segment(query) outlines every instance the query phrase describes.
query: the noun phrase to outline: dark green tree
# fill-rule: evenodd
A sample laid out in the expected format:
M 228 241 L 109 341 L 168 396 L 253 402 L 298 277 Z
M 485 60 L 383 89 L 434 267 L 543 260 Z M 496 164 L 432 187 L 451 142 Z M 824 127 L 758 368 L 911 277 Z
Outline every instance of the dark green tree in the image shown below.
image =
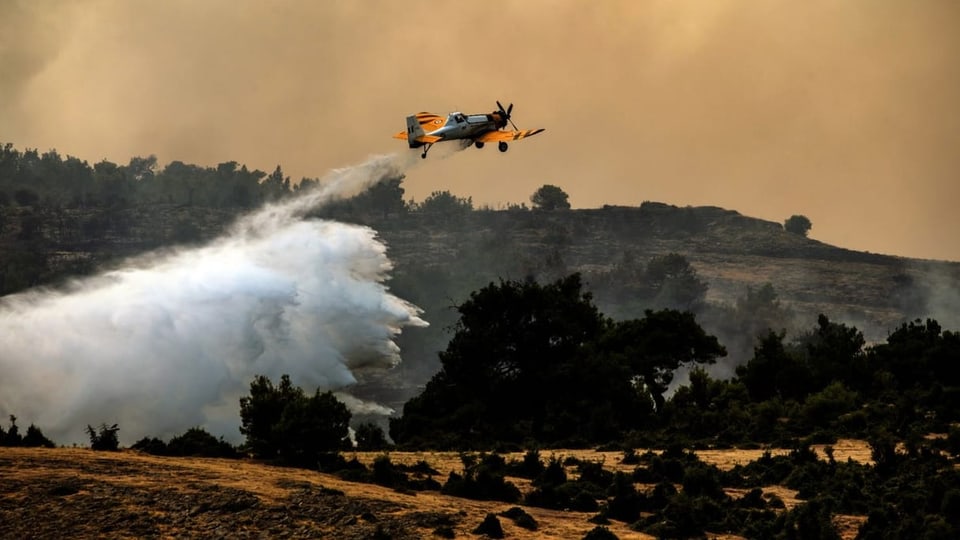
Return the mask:
M 86 430 L 90 440 L 92 449 L 100 451 L 117 451 L 119 447 L 118 433 L 119 429 L 117 424 L 109 426 L 103 422 L 98 429 L 94 429 L 91 425 L 87 425 Z
M 658 308 L 676 309 L 696 312 L 703 306 L 708 286 L 699 277 L 696 271 L 684 256 L 676 253 L 670 253 L 666 255 L 655 257 L 648 262 L 645 275 L 647 285 L 651 291 L 653 305 Z
M 433 216 L 448 219 L 460 217 L 464 216 L 473 210 L 472 197 L 463 198 L 455 196 L 450 192 L 445 190 L 443 191 L 434 191 L 420 203 L 415 205 L 416 210 L 425 215 Z
M 442 367 L 419 396 L 406 403 L 403 418 L 391 420 L 391 434 L 398 443 L 449 438 L 465 445 L 505 441 L 520 442 L 529 437 L 543 442 L 608 441 L 642 425 L 650 417 L 653 402 L 663 405 L 663 396 L 676 368 L 683 364 L 711 362 L 725 352 L 714 337 L 706 335 L 690 314 L 671 311 L 647 312 L 645 319 L 616 323 L 603 317 L 582 290 L 579 275 L 575 274 L 543 286 L 531 281 L 494 283 L 472 294 L 470 300 L 457 307 L 461 317 L 454 326 L 455 334 L 441 357 Z
M 270 201 L 279 199 L 290 193 L 290 178 L 284 176 L 279 164 L 273 173 L 266 177 L 261 184 L 262 191 L 265 200 Z
M 377 451 L 386 449 L 389 445 L 382 428 L 375 424 L 369 422 L 365 422 L 356 427 L 355 433 L 356 445 L 358 450 L 367 451 Z
M 548 211 L 569 209 L 571 206 L 568 200 L 568 194 L 563 191 L 560 187 L 554 185 L 546 184 L 539 188 L 531 195 L 530 200 L 535 209 L 544 210 Z
M 768 331 L 767 335 L 760 339 L 754 350 L 753 358 L 744 365 L 738 366 L 736 370 L 737 375 L 746 387 L 752 400 L 763 401 L 776 397 L 784 399 L 800 399 L 815 390 L 811 388 L 812 375 L 809 368 L 795 351 L 795 347 L 789 347 L 784 344 L 785 332 Z
M 665 400 L 663 395 L 673 378 L 675 370 L 682 365 L 711 364 L 719 357 L 726 356 L 726 350 L 715 337 L 706 333 L 697 323 L 692 313 L 673 310 L 652 311 L 647 309 L 645 318 L 617 322 L 610 327 L 603 338 L 601 349 L 622 358 L 629 367 L 631 374 L 639 380 L 655 404 L 658 411 L 662 410 Z
M 42 447 L 51 448 L 55 447 L 55 444 L 43 434 L 41 430 L 34 425 L 32 423 L 27 429 L 26 433 L 22 441 L 22 445 L 26 447 Z
M 351 416 L 349 410 L 330 392 L 321 393 L 318 389 L 313 396 L 306 396 L 301 388 L 293 386 L 288 375 L 283 375 L 278 386 L 274 387 L 270 379 L 262 375 L 256 377 L 251 383 L 249 396 L 241 398 L 241 433 L 246 435 L 246 449 L 256 457 L 279 460 L 290 465 L 314 466 L 320 453 L 343 449 L 348 442 L 348 427 Z
M 812 226 L 811 222 L 805 215 L 794 215 L 784 221 L 784 229 L 788 232 L 806 237 Z
M 386 179 L 373 185 L 364 193 L 357 197 L 358 203 L 370 211 L 380 214 L 383 218 L 387 218 L 391 214 L 401 214 L 406 211 L 406 204 L 403 199 L 405 191 L 401 185 L 404 177 Z
M 449 436 L 464 445 L 488 443 L 497 440 L 521 441 L 524 437 L 541 437 L 554 440 L 566 438 L 597 425 L 593 420 L 617 424 L 637 405 L 638 396 L 629 384 L 629 375 L 624 366 L 590 354 L 607 323 L 581 288 L 579 275 L 575 274 L 550 284 L 509 281 L 489 285 L 471 294 L 470 299 L 458 307 L 460 318 L 454 326 L 454 336 L 440 356 L 442 368 L 430 381 L 422 394 L 405 404 L 403 418 L 391 420 L 391 436 L 398 442 Z M 601 408 L 607 413 L 590 416 Z
M 181 456 L 226 457 L 237 457 L 237 450 L 222 438 L 218 439 L 201 427 L 192 427 L 182 434 L 172 437 L 168 443 L 162 446 L 163 451 L 166 455 Z M 149 447 L 156 444 L 148 439 L 142 446 Z
M 348 430 L 351 414 L 344 404 L 335 398 L 332 392 L 321 393 L 318 389 L 312 397 L 299 396 L 286 406 L 276 427 L 279 441 L 279 455 L 282 462 L 292 465 L 310 467 L 315 466 L 320 454 L 344 449 L 349 446 Z
M 268 377 L 262 375 L 255 377 L 250 386 L 250 395 L 240 399 L 241 433 L 246 436 L 245 449 L 257 457 L 269 459 L 278 457 L 280 446 L 280 435 L 276 428 L 287 405 L 298 399 L 303 399 L 302 389 L 293 386 L 288 375 L 284 374 L 280 380 L 279 385 L 275 387 Z
M 17 417 L 14 414 L 9 415 L 10 422 L 10 426 L 4 434 L 0 429 L 0 434 L 3 434 L 2 439 L 0 439 L 0 445 L 5 446 L 20 446 L 22 442 L 22 437 L 19 433 L 19 428 L 16 424 Z

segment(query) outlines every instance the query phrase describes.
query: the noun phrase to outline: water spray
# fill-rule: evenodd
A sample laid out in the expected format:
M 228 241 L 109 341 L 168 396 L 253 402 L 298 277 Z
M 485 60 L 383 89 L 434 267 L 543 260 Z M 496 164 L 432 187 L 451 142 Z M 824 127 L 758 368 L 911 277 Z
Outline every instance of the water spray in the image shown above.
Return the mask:
M 400 175 L 413 161 L 401 156 L 376 156 L 359 165 L 331 171 L 316 188 L 242 217 L 221 237 L 201 247 L 138 256 L 117 270 L 74 282 L 59 290 L 32 290 L 0 299 L 0 414 L 17 414 L 23 421 L 35 423 L 59 443 L 83 442 L 86 424 L 119 423 L 121 439 L 127 444 L 143 436 L 169 437 L 197 425 L 235 441 L 239 440 L 238 401 L 255 375 L 264 374 L 276 382 L 284 372 L 307 391 L 344 389 L 356 381 L 352 372 L 356 367 L 388 369 L 399 361 L 399 351 L 392 339 L 406 326 L 425 326 L 418 308 L 390 293 L 384 283 L 392 266 L 375 231 L 367 227 L 303 218 L 309 212 L 334 199 L 352 196 L 385 178 Z

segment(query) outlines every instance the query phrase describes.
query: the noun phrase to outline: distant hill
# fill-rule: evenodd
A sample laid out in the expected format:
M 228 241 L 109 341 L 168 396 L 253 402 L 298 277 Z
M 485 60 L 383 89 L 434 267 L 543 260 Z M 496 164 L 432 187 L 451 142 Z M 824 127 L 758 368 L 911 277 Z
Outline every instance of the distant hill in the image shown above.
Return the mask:
M 960 263 L 922 260 L 843 249 L 785 231 L 782 225 L 717 207 L 680 207 L 647 201 L 638 207 L 608 206 L 597 209 L 542 211 L 525 209 L 464 211 L 440 214 L 408 211 L 380 212 L 318 211 L 318 216 L 355 222 L 373 227 L 387 246 L 394 268 L 390 285 L 395 293 L 423 308 L 430 329 L 410 329 L 399 338 L 404 360 L 400 372 L 360 393 L 398 406 L 440 366 L 436 354 L 445 347 L 456 312 L 449 308 L 465 300 L 471 292 L 497 279 L 553 279 L 578 271 L 602 312 L 615 318 L 642 317 L 642 309 L 660 307 L 637 300 L 634 292 L 645 263 L 673 252 L 685 258 L 706 287 L 706 306 L 697 314 L 704 327 L 728 346 L 731 366 L 751 355 L 754 335 L 734 335 L 725 325 L 738 305 L 742 312 L 746 293 L 770 284 L 783 313 L 750 327 L 750 332 L 764 330 L 764 324 L 792 331 L 812 328 L 819 313 L 858 327 L 870 341 L 879 341 L 906 319 L 933 317 L 946 328 L 960 328 Z M 246 209 L 163 204 L 119 208 L 59 209 L 9 206 L 2 208 L 0 235 L 0 292 L 5 294 L 112 267 L 128 257 L 172 245 L 198 243 L 216 237 Z
M 785 231 L 781 224 L 741 215 L 737 212 L 716 207 L 679 207 L 647 201 L 639 207 L 607 206 L 603 208 L 549 212 L 529 211 L 476 211 L 457 220 L 441 220 L 435 217 L 413 215 L 371 222 L 387 244 L 400 274 L 410 267 L 447 267 L 462 259 L 478 260 L 476 270 L 492 279 L 509 276 L 497 273 L 506 269 L 534 274 L 543 273 L 550 254 L 559 254 L 567 271 L 580 271 L 588 284 L 592 276 L 621 264 L 625 257 L 642 260 L 670 253 L 683 254 L 709 286 L 708 301 L 734 303 L 748 288 L 771 283 L 782 301 L 800 313 L 814 316 L 822 312 L 838 318 L 848 317 L 885 330 L 907 318 L 935 315 L 957 321 L 960 306 L 938 306 L 935 290 L 939 287 L 951 288 L 955 297 L 960 286 L 960 263 L 912 259 L 840 248 Z

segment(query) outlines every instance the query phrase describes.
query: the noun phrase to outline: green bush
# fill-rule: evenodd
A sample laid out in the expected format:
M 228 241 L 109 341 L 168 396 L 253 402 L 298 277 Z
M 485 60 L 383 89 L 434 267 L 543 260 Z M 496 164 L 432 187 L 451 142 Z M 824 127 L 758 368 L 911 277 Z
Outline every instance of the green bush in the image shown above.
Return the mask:
M 104 422 L 96 431 L 92 426 L 87 425 L 86 430 L 90 439 L 92 449 L 100 451 L 117 451 L 119 448 L 119 442 L 117 434 L 119 430 L 118 425 L 114 424 L 108 427 Z

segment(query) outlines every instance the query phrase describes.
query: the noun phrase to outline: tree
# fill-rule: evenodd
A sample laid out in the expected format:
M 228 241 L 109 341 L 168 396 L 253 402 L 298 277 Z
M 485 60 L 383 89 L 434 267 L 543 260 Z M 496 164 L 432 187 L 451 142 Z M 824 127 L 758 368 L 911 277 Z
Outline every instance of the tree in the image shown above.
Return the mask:
M 406 205 L 403 199 L 405 191 L 401 185 L 403 180 L 403 176 L 396 178 L 386 179 L 373 185 L 363 194 L 357 197 L 359 203 L 368 209 L 382 214 L 382 218 L 386 218 L 390 213 L 402 214 L 406 209 Z
M 92 426 L 87 425 L 86 430 L 89 436 L 91 443 L 91 448 L 94 450 L 117 451 L 119 448 L 119 442 L 117 434 L 119 430 L 118 425 L 114 424 L 109 427 L 103 422 L 97 431 Z
M 482 445 L 495 441 L 521 441 L 525 438 L 564 439 L 580 431 L 586 431 L 593 411 L 604 406 L 604 399 L 616 399 L 631 391 L 627 373 L 619 366 L 605 364 L 603 358 L 587 356 L 588 348 L 597 341 L 606 322 L 586 294 L 582 292 L 579 274 L 574 274 L 544 286 L 532 281 L 501 281 L 471 293 L 470 298 L 457 308 L 460 318 L 453 327 L 455 334 L 440 356 L 442 368 L 428 383 L 424 391 L 405 405 L 403 418 L 391 420 L 390 434 L 396 442 L 430 440 L 432 444 L 444 444 L 437 437 L 449 437 L 454 445 Z M 609 412 L 609 419 L 619 422 L 614 410 Z M 619 377 L 609 372 L 620 369 Z
M 697 324 L 692 313 L 673 310 L 652 311 L 648 309 L 644 318 L 618 322 L 613 324 L 604 336 L 600 349 L 623 358 L 629 367 L 632 375 L 642 382 L 658 411 L 662 411 L 665 400 L 663 396 L 672 380 L 674 372 L 680 365 L 711 364 L 719 357 L 726 356 L 726 351 L 715 336 L 709 335 Z
M 232 457 L 237 457 L 236 449 L 222 438 L 218 439 L 201 427 L 192 427 L 182 434 L 174 437 L 165 445 L 159 445 L 147 439 L 142 446 L 154 446 L 161 447 L 164 454 L 174 456 Z
M 278 459 L 287 464 L 301 466 L 313 466 L 320 453 L 337 450 L 345 447 L 348 441 L 348 427 L 351 415 L 348 409 L 330 392 L 321 393 L 318 389 L 313 396 L 307 397 L 301 388 L 293 386 L 288 375 L 282 375 L 280 383 L 276 388 L 266 376 L 256 376 L 251 383 L 250 396 L 241 398 L 241 433 L 246 435 L 246 449 L 259 458 Z
M 331 391 L 321 393 L 318 389 L 312 397 L 301 395 L 286 405 L 275 429 L 278 435 L 279 449 L 279 456 L 282 462 L 291 465 L 310 467 L 316 465 L 320 454 L 345 449 L 349 443 L 348 430 L 351 414 L 344 404 L 335 397 Z
M 653 295 L 653 302 L 656 307 L 692 311 L 697 311 L 704 303 L 708 286 L 698 276 L 696 271 L 684 256 L 676 253 L 670 253 L 663 256 L 654 257 L 647 265 L 645 276 L 649 287 Z
M 533 208 L 548 211 L 564 209 L 569 209 L 571 206 L 568 200 L 568 194 L 563 191 L 560 187 L 554 185 L 546 184 L 538 189 L 530 198 Z
M 32 423 L 27 429 L 26 433 L 22 441 L 22 445 L 26 447 L 40 447 L 51 448 L 55 447 L 55 444 L 43 434 L 41 430 L 34 425 Z
M 279 422 L 284 410 L 288 403 L 303 396 L 302 390 L 293 386 L 288 375 L 284 374 L 276 388 L 267 376 L 256 376 L 250 386 L 250 395 L 240 399 L 241 433 L 246 436 L 245 449 L 260 458 L 277 458 L 279 451 L 279 437 L 275 427 Z
M 261 191 L 263 194 L 264 200 L 271 201 L 277 200 L 290 193 L 290 178 L 284 176 L 279 164 L 273 173 L 266 177 L 261 184 Z
M 356 446 L 358 450 L 367 451 L 378 451 L 386 449 L 388 445 L 383 429 L 379 426 L 370 422 L 366 422 L 359 425 L 355 431 Z
M 391 420 L 391 436 L 400 445 L 424 440 L 435 446 L 445 446 L 444 438 L 454 445 L 485 445 L 496 441 L 522 442 L 528 438 L 547 443 L 605 442 L 621 437 L 626 430 L 640 428 L 653 412 L 653 402 L 661 409 L 674 370 L 682 364 L 707 363 L 726 353 L 715 337 L 706 335 L 691 314 L 674 311 L 648 312 L 643 320 L 614 322 L 602 316 L 582 288 L 578 273 L 542 286 L 534 281 L 495 283 L 471 294 L 470 299 L 458 307 L 460 318 L 454 326 L 455 334 L 440 356 L 442 368 L 429 382 L 423 392 L 405 405 L 403 418 Z
M 793 215 L 784 222 L 784 229 L 788 232 L 806 237 L 812 226 L 811 222 L 805 215 Z
M 423 214 L 432 215 L 448 218 L 461 216 L 473 210 L 472 197 L 463 198 L 455 196 L 450 192 L 445 190 L 443 191 L 434 191 L 422 202 L 417 206 L 417 210 Z
M 19 433 L 19 429 L 16 423 L 16 416 L 12 414 L 9 415 L 10 423 L 10 428 L 4 433 L 0 428 L 0 446 L 20 446 L 22 442 L 22 437 Z

